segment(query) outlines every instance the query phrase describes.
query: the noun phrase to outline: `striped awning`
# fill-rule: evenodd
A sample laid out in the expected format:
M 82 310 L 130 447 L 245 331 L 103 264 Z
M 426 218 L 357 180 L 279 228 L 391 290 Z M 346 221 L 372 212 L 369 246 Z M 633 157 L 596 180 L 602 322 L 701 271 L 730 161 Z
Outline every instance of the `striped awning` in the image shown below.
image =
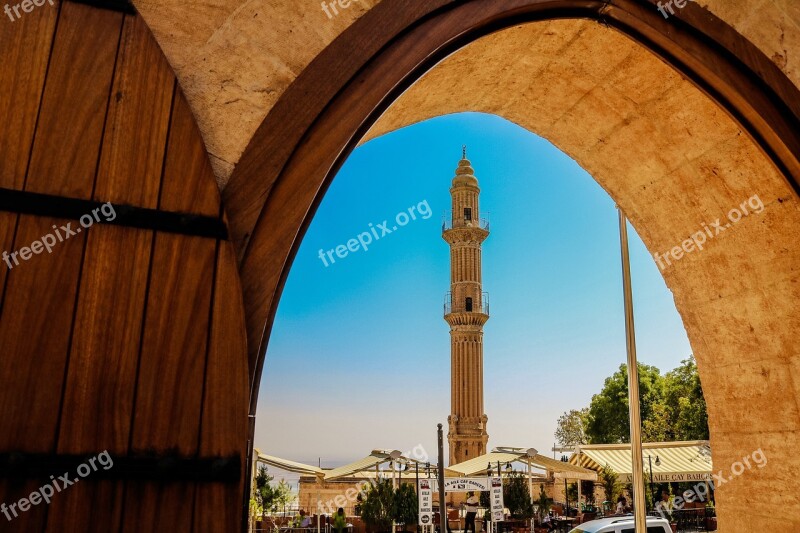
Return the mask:
M 532 467 L 554 472 L 557 479 L 588 480 L 597 480 L 597 473 L 593 470 L 576 465 L 552 459 L 537 453 L 529 456 L 526 449 L 518 448 L 512 448 L 520 451 L 494 451 L 458 464 L 447 467 L 448 475 L 465 476 L 471 476 L 484 473 L 488 470 L 489 464 L 495 465 L 499 462 L 501 466 L 507 463 L 519 462 L 527 465 L 529 460 Z
M 648 479 L 652 463 L 653 482 L 673 482 L 710 480 L 713 469 L 709 441 L 688 441 L 686 442 L 652 443 L 643 443 L 644 461 L 644 470 Z M 617 473 L 621 482 L 626 483 L 631 482 L 632 465 L 630 444 L 615 444 L 613 445 L 583 445 L 578 447 L 570 460 L 571 464 L 599 471 L 608 466 Z
M 583 467 L 537 454 L 531 463 L 537 464 L 549 471 L 553 471 L 556 479 L 578 480 L 597 481 L 597 471 Z

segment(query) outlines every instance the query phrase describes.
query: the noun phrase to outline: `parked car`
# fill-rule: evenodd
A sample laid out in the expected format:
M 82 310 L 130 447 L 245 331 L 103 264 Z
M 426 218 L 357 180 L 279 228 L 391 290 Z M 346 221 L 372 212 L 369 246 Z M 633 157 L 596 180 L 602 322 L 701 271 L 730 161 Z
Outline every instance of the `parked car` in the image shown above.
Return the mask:
M 586 522 L 571 530 L 570 533 L 635 533 L 634 520 L 634 516 L 618 516 Z M 673 533 L 669 523 L 666 519 L 655 517 L 647 517 L 647 533 Z

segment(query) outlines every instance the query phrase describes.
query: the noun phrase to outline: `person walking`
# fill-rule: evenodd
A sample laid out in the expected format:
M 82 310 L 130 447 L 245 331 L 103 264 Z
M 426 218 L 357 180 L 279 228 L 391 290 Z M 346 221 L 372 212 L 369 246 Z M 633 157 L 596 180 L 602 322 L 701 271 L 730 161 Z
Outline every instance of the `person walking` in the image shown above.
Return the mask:
M 471 530 L 472 533 L 476 533 L 475 519 L 477 514 L 479 500 L 474 492 L 469 492 L 465 507 L 466 507 L 465 533 Z

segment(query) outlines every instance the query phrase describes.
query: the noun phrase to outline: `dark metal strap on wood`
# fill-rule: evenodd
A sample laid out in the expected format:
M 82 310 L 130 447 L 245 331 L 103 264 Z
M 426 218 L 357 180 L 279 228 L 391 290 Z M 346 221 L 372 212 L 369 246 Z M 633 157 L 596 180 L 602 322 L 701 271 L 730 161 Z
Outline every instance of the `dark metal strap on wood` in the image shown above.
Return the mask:
M 0 479 L 4 478 L 13 480 L 38 479 L 48 480 L 52 478 L 74 481 L 80 478 L 92 479 L 133 480 L 163 482 L 206 482 L 227 483 L 238 482 L 241 477 L 242 463 L 239 455 L 224 457 L 184 457 L 176 455 L 149 455 L 123 456 L 110 454 L 106 452 L 84 455 L 30 454 L 18 452 L 0 454 Z
M 201 215 L 164 211 L 121 204 L 111 204 L 116 215 L 114 219 L 109 221 L 101 215 L 99 224 L 110 224 L 127 227 L 153 230 L 164 232 L 226 240 L 228 236 L 227 226 L 218 218 Z M 47 217 L 77 220 L 86 215 L 92 216 L 92 211 L 101 209 L 106 203 L 102 202 L 57 196 L 10 189 L 0 188 L 0 210 Z
M 99 8 L 121 12 L 132 15 L 136 15 L 138 13 L 130 0 L 68 0 L 72 2 L 84 4 Z

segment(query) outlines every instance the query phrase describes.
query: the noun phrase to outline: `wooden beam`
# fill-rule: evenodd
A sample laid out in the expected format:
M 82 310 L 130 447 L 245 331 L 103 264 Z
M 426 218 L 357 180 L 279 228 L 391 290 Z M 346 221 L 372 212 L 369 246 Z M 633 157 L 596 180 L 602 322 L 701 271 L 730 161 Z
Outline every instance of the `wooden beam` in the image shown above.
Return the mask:
M 117 455 L 103 451 L 95 453 L 73 454 L 40 454 L 6 453 L 0 454 L 0 477 L 15 480 L 40 479 L 44 481 L 66 474 L 71 482 L 76 479 L 75 474 L 81 475 L 86 471 L 85 480 L 128 480 L 170 482 L 227 483 L 240 481 L 242 473 L 242 459 L 240 455 L 220 456 L 183 456 L 166 454 L 130 455 Z M 109 454 L 102 457 L 102 462 L 98 458 L 102 454 Z
M 8 189 L 0 188 L 0 211 L 11 212 L 71 220 L 78 220 L 87 214 L 91 219 L 93 211 L 98 211 L 94 221 L 98 224 L 103 224 L 158 231 L 183 235 L 204 237 L 214 239 L 227 239 L 228 233 L 225 223 L 218 217 L 191 213 L 168 211 L 114 203 Z M 113 219 L 109 219 L 103 206 L 108 203 L 113 209 Z M 72 230 L 78 229 L 77 224 Z

